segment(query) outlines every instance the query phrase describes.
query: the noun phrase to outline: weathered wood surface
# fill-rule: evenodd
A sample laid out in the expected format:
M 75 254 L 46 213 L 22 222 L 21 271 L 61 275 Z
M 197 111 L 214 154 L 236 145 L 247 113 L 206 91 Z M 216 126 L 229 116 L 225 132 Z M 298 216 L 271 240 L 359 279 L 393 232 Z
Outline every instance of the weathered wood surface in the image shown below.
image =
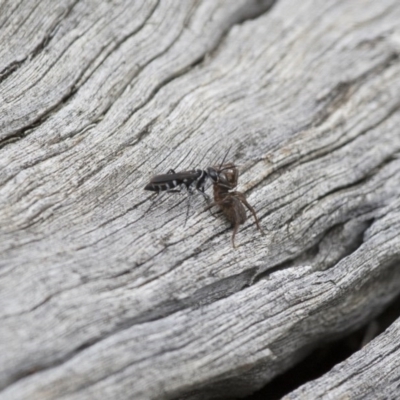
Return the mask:
M 287 400 L 316 398 L 331 399 L 369 399 L 373 400 L 380 399 L 394 399 L 399 397 L 400 387 L 400 346 L 399 342 L 400 332 L 400 320 L 397 320 L 391 327 L 361 350 L 356 353 L 344 362 L 337 365 L 328 373 L 316 381 L 312 381 L 283 398 Z
M 400 3 L 396 0 L 341 1 L 291 0 L 263 1 L 68 1 L 31 1 L 22 3 L 3 0 L 0 4 L 0 142 L 0 245 L 1 251 L 0 290 L 0 395 L 1 399 L 208 398 L 247 395 L 286 370 L 317 344 L 349 332 L 374 317 L 400 290 L 400 30 Z M 245 191 L 257 211 L 266 234 L 261 237 L 251 221 L 237 235 L 238 251 L 232 251 L 229 226 L 222 216 L 211 217 L 200 198 L 185 227 L 185 205 L 170 197 L 146 214 L 150 196 L 141 189 L 152 174 L 180 166 L 206 167 L 213 156 L 221 155 L 232 144 L 231 160 L 242 165 L 239 190 Z M 389 338 L 400 340 L 398 329 Z M 332 382 L 329 374 L 321 382 Z

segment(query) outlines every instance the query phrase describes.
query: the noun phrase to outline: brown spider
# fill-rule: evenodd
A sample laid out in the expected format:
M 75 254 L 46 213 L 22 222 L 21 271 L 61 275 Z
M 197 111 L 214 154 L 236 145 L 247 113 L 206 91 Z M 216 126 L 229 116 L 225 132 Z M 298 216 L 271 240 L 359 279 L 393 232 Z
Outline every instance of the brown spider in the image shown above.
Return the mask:
M 231 237 L 233 247 L 236 248 L 235 241 L 235 237 L 240 225 L 244 223 L 247 219 L 245 205 L 253 215 L 257 226 L 261 233 L 265 234 L 260 226 L 256 213 L 253 207 L 248 203 L 244 194 L 238 191 L 233 190 L 237 185 L 238 181 L 239 171 L 235 164 L 231 163 L 227 163 L 218 167 L 214 167 L 218 174 L 219 180 L 213 183 L 214 203 L 211 205 L 218 205 L 227 218 L 232 223 L 233 229 L 232 239 Z

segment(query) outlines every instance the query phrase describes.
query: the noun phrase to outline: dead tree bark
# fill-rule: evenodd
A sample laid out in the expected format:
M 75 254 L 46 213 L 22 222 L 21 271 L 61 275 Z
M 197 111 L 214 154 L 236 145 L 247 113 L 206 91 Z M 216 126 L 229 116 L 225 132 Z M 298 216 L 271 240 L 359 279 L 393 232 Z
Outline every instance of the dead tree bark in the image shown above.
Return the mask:
M 400 327 L 400 320 L 398 320 L 376 339 L 369 343 L 365 348 L 351 356 L 348 360 L 335 366 L 331 371 L 316 381 L 312 381 L 293 392 L 283 399 L 289 400 L 313 398 L 334 399 L 343 399 L 347 398 L 356 399 L 376 399 L 385 398 L 389 399 L 398 397 L 399 390 L 400 370 L 400 351 L 399 347 Z
M 400 292 L 400 61 L 399 1 L 240 0 L 124 1 L 79 0 L 14 2 L 0 1 L 0 199 L 0 306 L 0 386 L 2 399 L 113 399 L 228 398 L 248 395 L 293 365 L 318 344 L 346 334 L 372 319 Z M 167 196 L 149 211 L 149 195 L 142 189 L 153 173 L 164 173 L 171 168 L 205 168 L 232 145 L 229 160 L 242 165 L 239 186 L 257 211 L 266 236 L 260 236 L 251 220 L 238 231 L 236 252 L 231 248 L 229 225 L 222 215 L 210 216 L 199 198 L 185 226 L 185 196 Z M 357 377 L 349 378 L 363 360 L 372 359 L 381 346 L 400 340 L 397 326 L 327 375 L 288 396 L 345 390 L 350 398 L 357 398 L 357 385 L 363 385 L 365 397 L 381 396 L 380 388 L 368 384 L 377 366 L 367 363 Z M 396 379 L 397 361 L 388 355 L 387 379 Z M 384 394 L 389 397 L 397 392 L 393 383 Z

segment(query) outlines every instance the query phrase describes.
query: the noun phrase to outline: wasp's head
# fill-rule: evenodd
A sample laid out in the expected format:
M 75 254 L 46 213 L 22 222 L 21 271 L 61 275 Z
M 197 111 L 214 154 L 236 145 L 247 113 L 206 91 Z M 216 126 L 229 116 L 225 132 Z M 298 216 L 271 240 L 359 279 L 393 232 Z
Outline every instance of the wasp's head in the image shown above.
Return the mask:
M 209 177 L 213 182 L 214 183 L 218 183 L 220 178 L 219 173 L 216 169 L 212 167 L 208 167 L 207 170 L 207 174 Z
M 237 169 L 229 163 L 229 166 L 223 169 L 219 169 L 212 167 L 207 168 L 207 173 L 211 180 L 212 180 L 213 184 L 217 184 L 222 187 L 226 187 L 226 188 L 230 189 L 234 188 L 237 184 L 236 179 L 237 181 L 236 173 Z

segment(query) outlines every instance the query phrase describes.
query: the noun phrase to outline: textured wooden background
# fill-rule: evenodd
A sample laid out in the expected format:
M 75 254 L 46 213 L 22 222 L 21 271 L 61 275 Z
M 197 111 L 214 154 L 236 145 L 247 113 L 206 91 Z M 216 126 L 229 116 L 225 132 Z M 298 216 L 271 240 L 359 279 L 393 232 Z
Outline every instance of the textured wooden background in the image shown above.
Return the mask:
M 5 399 L 195 399 L 228 398 L 248 395 L 300 360 L 319 344 L 344 335 L 373 319 L 400 291 L 400 3 L 396 0 L 267 0 L 103 1 L 99 0 L 27 1 L 1 0 L 0 5 L 0 355 L 0 398 Z M 256 209 L 266 236 L 261 236 L 250 219 L 237 234 L 238 250 L 231 249 L 231 227 L 220 213 L 215 219 L 204 209 L 202 198 L 197 198 L 185 226 L 185 196 L 166 196 L 148 212 L 150 195 L 142 189 L 152 175 L 173 168 L 205 168 L 232 146 L 229 158 L 241 166 L 239 188 Z M 400 380 L 399 321 L 333 371 L 287 395 L 288 399 L 336 398 L 395 398 Z

